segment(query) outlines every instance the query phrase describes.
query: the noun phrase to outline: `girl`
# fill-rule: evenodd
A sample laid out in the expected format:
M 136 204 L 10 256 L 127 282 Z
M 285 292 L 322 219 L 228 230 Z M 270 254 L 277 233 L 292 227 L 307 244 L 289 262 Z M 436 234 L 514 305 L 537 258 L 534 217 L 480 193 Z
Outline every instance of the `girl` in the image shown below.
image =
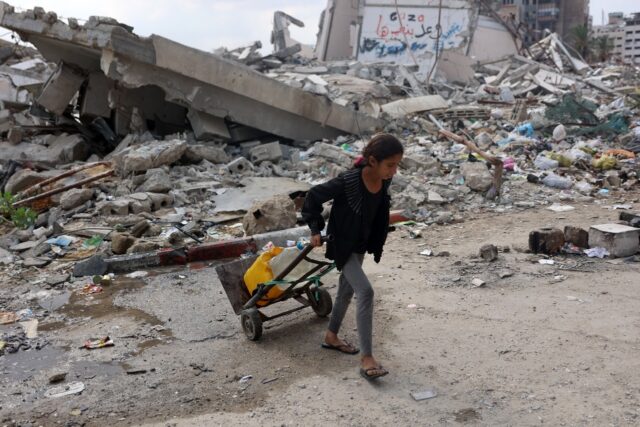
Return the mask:
M 388 194 L 388 188 L 402 158 L 404 150 L 399 140 L 390 134 L 376 134 L 368 143 L 353 168 L 326 183 L 315 186 L 307 193 L 302 215 L 311 230 L 311 243 L 315 248 L 322 245 L 320 232 L 325 225 L 322 215 L 322 204 L 333 199 L 327 232 L 333 239 L 327 243 L 326 257 L 333 260 L 341 272 L 337 294 L 322 347 L 356 355 L 360 350 L 338 336 L 339 329 L 353 294 L 357 297 L 356 321 L 362 353 L 360 374 L 368 380 L 389 374 L 374 358 L 372 352 L 372 320 L 374 291 L 362 267 L 365 252 L 373 254 L 376 264 L 380 261 L 389 226 L 390 198 Z

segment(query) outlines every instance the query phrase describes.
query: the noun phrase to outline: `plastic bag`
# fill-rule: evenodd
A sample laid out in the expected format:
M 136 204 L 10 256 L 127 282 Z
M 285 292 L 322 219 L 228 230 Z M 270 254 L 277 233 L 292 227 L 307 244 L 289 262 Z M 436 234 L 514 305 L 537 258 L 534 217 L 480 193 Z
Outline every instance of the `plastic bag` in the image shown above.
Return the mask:
M 250 294 L 253 294 L 259 284 L 267 282 L 271 280 L 275 277 L 269 264 L 269 260 L 283 252 L 283 248 L 275 246 L 272 246 L 266 251 L 262 253 L 245 273 L 243 278 L 246 286 Z M 265 299 L 273 299 L 279 297 L 284 292 L 278 285 L 272 287 L 266 295 Z M 263 306 L 267 302 L 262 300 L 257 303 L 258 306 Z
M 536 157 L 536 158 L 534 162 L 535 167 L 539 170 L 546 170 L 555 169 L 559 167 L 559 162 L 548 158 L 542 154 L 541 154 Z
M 563 189 L 570 189 L 573 185 L 573 181 L 569 178 L 563 177 L 553 173 L 551 173 L 544 178 L 543 177 L 542 183 L 547 186 L 552 188 Z

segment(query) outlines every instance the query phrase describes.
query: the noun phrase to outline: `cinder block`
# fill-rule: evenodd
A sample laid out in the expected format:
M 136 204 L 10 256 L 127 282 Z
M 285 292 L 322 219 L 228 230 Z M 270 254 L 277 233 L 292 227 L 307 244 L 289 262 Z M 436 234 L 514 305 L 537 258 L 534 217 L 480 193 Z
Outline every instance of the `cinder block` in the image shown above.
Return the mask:
M 578 247 L 583 248 L 587 248 L 589 243 L 589 233 L 585 230 L 581 228 L 573 226 L 565 226 L 564 231 L 564 235 L 565 241 L 573 244 Z
M 253 165 L 245 157 L 239 157 L 226 165 L 226 166 L 230 173 L 235 174 L 243 174 L 249 171 L 253 170 Z
M 270 143 L 260 145 L 255 147 L 250 150 L 250 159 L 254 164 L 258 164 L 265 161 L 276 163 L 282 159 L 283 153 L 281 148 L 279 142 L 275 141 Z
M 618 224 L 602 224 L 592 226 L 589 231 L 589 247 L 603 247 L 607 249 L 612 257 L 625 257 L 633 255 L 640 249 L 640 228 L 636 228 Z
M 530 232 L 529 237 L 529 248 L 534 253 L 541 253 L 553 255 L 558 253 L 561 249 L 565 242 L 564 234 L 562 230 L 555 228 L 542 228 L 542 229 Z

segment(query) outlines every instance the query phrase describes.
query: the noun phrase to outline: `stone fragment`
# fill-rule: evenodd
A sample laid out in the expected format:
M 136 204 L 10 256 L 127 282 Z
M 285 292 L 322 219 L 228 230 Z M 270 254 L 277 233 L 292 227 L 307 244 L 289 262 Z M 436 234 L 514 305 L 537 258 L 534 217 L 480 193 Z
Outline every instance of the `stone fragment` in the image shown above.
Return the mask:
M 624 225 L 616 224 L 602 224 L 591 226 L 589 232 L 589 248 L 602 247 L 608 250 L 612 257 L 627 257 L 633 255 L 638 252 L 640 245 L 640 228 L 636 228 Z
M 322 142 L 314 144 L 313 149 L 314 155 L 327 159 L 335 163 L 344 167 L 351 167 L 353 160 L 342 148 Z
M 229 162 L 229 156 L 222 148 L 214 146 L 202 145 L 189 145 L 184 154 L 184 159 L 191 163 L 200 163 L 203 159 L 215 164 L 223 164 Z
M 494 245 L 490 244 L 486 244 L 481 247 L 479 251 L 480 257 L 484 260 L 490 262 L 494 261 L 498 259 L 498 248 Z
M 137 191 L 146 192 L 166 193 L 172 189 L 174 185 L 171 178 L 163 169 L 159 168 L 154 168 L 146 171 L 143 184 L 138 187 Z
M 36 267 L 40 268 L 45 266 L 51 262 L 51 259 L 47 258 L 35 257 L 32 257 L 24 259 L 23 265 L 26 267 Z
M 179 160 L 187 149 L 187 145 L 185 141 L 177 140 L 171 140 L 169 141 L 153 141 L 145 145 L 136 147 L 131 147 L 124 150 L 117 157 L 122 158 L 121 162 L 117 162 L 117 164 L 122 164 L 122 170 L 124 174 L 132 172 L 144 171 L 165 165 L 169 165 Z
M 69 190 L 62 194 L 60 201 L 60 205 L 62 209 L 66 210 L 70 210 L 75 208 L 79 206 L 92 199 L 94 194 L 92 189 L 82 188 L 77 188 Z
M 21 191 L 26 189 L 48 178 L 45 174 L 34 171 L 30 169 L 21 169 L 14 173 L 11 177 L 7 182 L 5 186 L 5 191 L 15 195 Z
M 126 233 L 114 233 L 111 237 L 111 248 L 113 253 L 117 255 L 125 254 L 130 247 L 133 246 L 136 240 L 134 237 Z
M 121 216 L 129 214 L 129 200 L 121 199 L 111 201 L 107 202 L 100 207 L 100 214 L 109 216 L 112 215 Z
M 58 285 L 62 283 L 63 283 L 69 279 L 69 275 L 70 274 L 67 273 L 63 274 L 58 274 L 48 275 L 46 279 L 45 278 L 46 283 L 52 286 Z
M 27 241 L 12 246 L 9 248 L 11 251 L 18 252 L 22 252 L 33 248 L 37 246 L 39 242 L 35 241 Z
M 588 248 L 589 234 L 587 231 L 579 227 L 571 226 L 565 226 L 564 230 L 564 234 L 565 242 L 571 243 L 578 247 L 583 248 Z
M 428 191 L 427 202 L 430 204 L 438 204 L 438 205 L 446 203 L 446 201 L 441 195 L 434 191 Z
M 554 228 L 542 228 L 542 229 L 530 232 L 529 237 L 529 249 L 536 254 L 540 253 L 552 255 L 557 254 L 561 249 L 565 242 L 564 238 L 564 234 L 562 230 Z
M 462 165 L 461 170 L 465 180 L 465 184 L 472 190 L 482 192 L 489 190 L 493 183 L 493 177 L 484 162 L 466 162 Z
M 273 231 L 282 230 L 294 227 L 296 224 L 296 214 L 294 202 L 286 195 L 275 196 L 266 200 L 254 203 L 243 219 L 243 225 L 246 235 L 251 235 Z
M 151 252 L 156 250 L 160 248 L 159 244 L 155 242 L 139 241 L 129 248 L 127 252 L 128 254 L 137 253 Z
M 137 223 L 132 227 L 131 231 L 131 235 L 137 238 L 139 238 L 149 229 L 150 225 L 150 223 L 146 220 L 142 220 Z

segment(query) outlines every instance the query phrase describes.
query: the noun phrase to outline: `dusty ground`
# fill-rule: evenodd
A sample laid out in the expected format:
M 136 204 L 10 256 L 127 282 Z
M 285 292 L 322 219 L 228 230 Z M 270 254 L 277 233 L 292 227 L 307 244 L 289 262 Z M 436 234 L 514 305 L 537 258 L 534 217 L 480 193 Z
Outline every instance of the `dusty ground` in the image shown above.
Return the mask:
M 571 203 L 577 210 L 559 214 L 543 209 L 500 213 L 486 212 L 462 223 L 426 229 L 421 239 L 409 239 L 406 228 L 393 233 L 381 264 L 365 261 L 376 291 L 375 344 L 377 355 L 392 374 L 373 385 L 358 376 L 358 358 L 320 349 L 320 340 L 327 321 L 306 310 L 271 323 L 259 343 L 247 341 L 211 267 L 159 272 L 142 280 L 121 278 L 103 293 L 91 298 L 75 294 L 40 324 L 39 333 L 51 343 L 45 348 L 1 357 L 0 419 L 3 425 L 269 425 L 541 425 L 640 425 L 639 289 L 640 263 L 558 256 L 555 265 L 540 265 L 537 257 L 517 250 L 526 247 L 529 231 L 542 226 L 587 225 L 615 221 L 619 212 L 609 209 L 616 201 L 608 200 L 593 204 Z M 82 381 L 86 388 L 81 394 L 52 399 L 44 397 L 50 375 L 68 371 L 66 382 Z M 492 264 L 474 258 L 484 242 L 511 248 Z M 78 348 L 86 338 L 108 334 L 116 341 L 114 347 L 90 351 Z M 416 402 L 409 393 L 431 388 L 437 390 L 437 398 Z M 343 331 L 348 338 L 356 340 L 354 312 L 350 308 Z M 425 248 L 451 255 L 427 257 L 417 254 Z M 474 277 L 487 281 L 486 287 L 474 288 L 469 285 Z M 335 294 L 336 276 L 327 281 Z M 238 380 L 247 375 L 254 377 L 244 384 Z M 15 290 L 17 295 L 28 290 L 25 285 Z M 514 275 L 501 279 L 499 274 L 510 272 Z

